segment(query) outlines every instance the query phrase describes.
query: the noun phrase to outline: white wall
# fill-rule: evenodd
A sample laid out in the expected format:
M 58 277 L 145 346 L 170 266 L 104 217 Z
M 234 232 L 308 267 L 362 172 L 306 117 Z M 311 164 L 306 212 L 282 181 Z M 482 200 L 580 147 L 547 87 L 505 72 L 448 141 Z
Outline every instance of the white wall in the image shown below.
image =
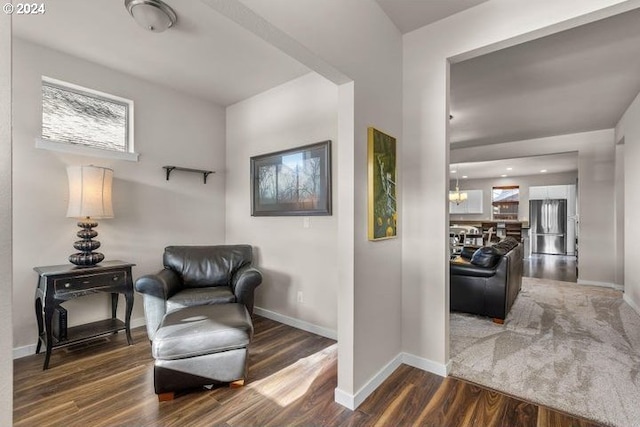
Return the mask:
M 616 253 L 615 284 L 623 287 L 625 282 L 624 274 L 625 256 L 624 257 L 625 233 L 624 223 L 625 217 L 625 152 L 624 137 L 622 141 L 616 141 L 615 152 L 615 223 L 616 245 Z
M 338 211 L 340 199 L 333 197 L 333 215 L 308 217 L 310 228 L 303 228 L 304 216 L 272 217 L 251 217 L 249 161 L 250 157 L 331 139 L 334 146 L 338 143 L 338 87 L 317 74 L 311 73 L 231 106 L 227 108 L 226 191 L 226 243 L 247 243 L 253 245 L 257 255 L 257 262 L 263 273 L 263 283 L 256 291 L 256 307 L 309 324 L 332 337 L 336 338 L 338 271 L 337 273 Z M 336 167 L 336 151 L 333 149 L 333 183 L 341 178 Z M 297 292 L 303 292 L 303 303 L 297 303 Z
M 529 187 L 534 186 L 561 185 L 568 185 L 575 184 L 578 175 L 577 172 L 566 172 L 568 173 L 544 174 L 503 178 L 473 179 L 467 179 L 459 181 L 461 191 L 468 190 L 483 190 L 483 214 L 466 214 L 462 215 L 454 214 L 450 214 L 449 218 L 451 223 L 457 220 L 480 220 L 491 221 L 492 197 L 492 188 L 498 186 L 519 186 L 519 206 L 518 221 L 529 221 Z M 455 188 L 455 181 L 449 181 L 450 188 Z
M 640 211 L 640 193 L 637 188 L 640 183 L 640 133 L 640 93 L 626 111 L 616 129 L 617 133 L 616 140 L 624 139 L 624 230 L 626 238 L 624 240 L 624 298 L 640 315 L 640 262 L 640 224 L 637 219 Z
M 366 0 L 353 1 L 277 0 L 268 1 L 242 0 L 260 18 L 251 23 L 245 11 L 239 14 L 225 7 L 228 3 L 237 6 L 235 1 L 206 3 L 222 5 L 219 10 L 340 86 L 339 91 L 340 165 L 339 174 L 350 187 L 339 183 L 339 199 L 349 217 L 341 212 L 338 227 L 345 233 L 340 233 L 339 251 L 342 255 L 338 262 L 340 298 L 338 313 L 338 385 L 335 398 L 348 407 L 355 407 L 372 391 L 379 380 L 390 373 L 384 368 L 397 361 L 401 350 L 401 244 L 403 233 L 400 220 L 398 239 L 370 243 L 367 239 L 367 127 L 373 126 L 397 138 L 399 158 L 402 150 L 402 37 L 377 3 Z M 349 121 L 353 123 L 353 133 L 349 134 Z M 399 171 L 403 167 L 399 159 Z
M 94 164 L 114 168 L 114 219 L 100 221 L 97 229 L 106 259 L 120 259 L 136 263 L 134 278 L 161 269 L 163 247 L 170 244 L 215 244 L 224 242 L 224 201 L 225 113 L 221 107 L 58 52 L 19 40 L 14 40 L 13 72 L 14 152 L 13 174 L 14 294 L 14 347 L 35 345 L 37 332 L 33 307 L 33 296 L 37 278 L 33 266 L 66 264 L 68 255 L 75 252 L 71 244 L 76 240 L 76 220 L 65 217 L 68 193 L 65 167 L 70 164 Z M 135 150 L 140 153 L 140 162 L 93 158 L 59 153 L 34 148 L 34 139 L 41 134 L 41 75 L 51 77 L 133 100 L 135 104 Z M 70 325 L 106 317 L 110 313 L 107 295 L 93 295 L 65 303 Z M 166 181 L 163 164 L 218 170 L 204 186 L 201 175 L 173 172 L 170 181 Z M 144 317 L 141 300 L 137 295 L 132 318 L 135 324 L 142 324 Z M 31 353 L 32 347 L 26 347 L 22 353 Z
M 11 207 L 12 200 L 11 177 L 11 43 L 12 39 L 11 30 L 11 17 L 3 14 L 0 18 L 0 312 L 6 319 L 0 323 L 0 380 L 3 385 L 0 391 L 0 425 L 8 426 L 12 425 L 13 403 L 12 322 L 12 262 Z
M 336 395 L 338 401 L 350 407 L 355 407 L 372 391 L 379 380 L 391 373 L 385 367 L 396 362 L 401 351 L 401 243 L 404 238 L 403 215 L 400 208 L 399 238 L 372 243 L 367 240 L 367 127 L 374 126 L 398 139 L 398 158 L 403 150 L 402 123 L 402 39 L 399 32 L 376 3 L 368 0 L 349 1 L 335 0 L 318 1 L 314 0 L 271 0 L 267 2 L 252 0 L 241 1 L 266 21 L 248 25 L 244 11 L 239 17 L 223 6 L 219 9 L 294 57 L 341 86 L 339 90 L 339 174 L 348 186 L 338 182 L 341 192 L 338 196 L 342 206 L 339 221 L 340 235 L 339 250 L 342 255 L 338 262 L 340 297 L 338 316 L 338 384 Z M 401 203 L 403 178 L 400 173 L 398 195 Z M 211 3 L 238 5 L 235 1 L 219 2 L 207 1 Z M 353 123 L 353 132 L 348 136 L 349 122 Z M 398 160 L 398 170 L 403 171 L 402 160 Z M 271 24 L 277 31 L 264 31 Z M 347 76 L 353 83 L 347 82 L 340 76 Z
M 473 8 L 404 35 L 404 133 L 404 191 L 403 290 L 403 346 L 405 351 L 442 365 L 449 360 L 448 339 L 449 278 L 448 273 L 447 199 L 449 152 L 447 141 L 448 111 L 448 59 L 463 54 L 469 57 L 571 27 L 627 8 L 639 3 L 616 0 L 590 0 L 578 2 L 570 0 L 542 0 L 534 2 L 515 2 L 511 0 L 491 0 Z M 600 170 L 589 169 L 586 173 L 600 175 Z M 619 3 L 620 8 L 603 10 Z M 613 264 L 613 259 L 604 259 L 605 263 Z M 597 12 L 589 17 L 580 17 L 591 12 Z M 600 247 L 598 254 L 608 252 Z

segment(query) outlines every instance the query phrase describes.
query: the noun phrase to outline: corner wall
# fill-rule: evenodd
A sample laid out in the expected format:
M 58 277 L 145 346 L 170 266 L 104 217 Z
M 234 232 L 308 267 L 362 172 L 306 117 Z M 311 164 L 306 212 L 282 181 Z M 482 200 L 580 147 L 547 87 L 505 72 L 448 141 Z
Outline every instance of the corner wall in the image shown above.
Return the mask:
M 32 354 L 37 337 L 37 329 L 33 306 L 33 298 L 37 277 L 33 266 L 66 264 L 68 255 L 75 252 L 72 245 L 76 238 L 76 219 L 66 217 L 68 190 L 66 165 L 92 164 L 114 168 L 113 207 L 116 218 L 99 221 L 98 239 L 106 259 L 120 259 L 138 264 L 133 270 L 134 278 L 161 269 L 163 248 L 170 244 L 215 244 L 224 242 L 224 202 L 225 112 L 219 106 L 26 41 L 14 39 L 13 66 L 14 73 L 13 90 L 13 193 L 14 343 L 17 355 Z M 135 162 L 81 156 L 44 150 L 35 148 L 35 138 L 41 135 L 41 75 L 48 76 L 133 100 L 135 105 L 135 150 L 140 153 L 140 162 Z M 96 294 L 65 302 L 71 325 L 110 317 L 109 295 Z M 175 172 L 166 180 L 163 164 L 217 170 L 203 185 L 202 175 Z M 145 323 L 140 295 L 136 295 L 132 323 L 137 326 Z M 118 316 L 123 316 L 124 304 L 120 304 Z
M 401 335 L 402 290 L 401 247 L 404 236 L 402 205 L 402 152 L 404 145 L 402 130 L 402 37 L 378 4 L 368 0 L 349 1 L 335 0 L 271 0 L 267 2 L 258 0 L 220 1 L 206 0 L 208 4 L 340 86 L 339 91 L 340 153 L 340 173 L 345 175 L 344 182 L 351 185 L 337 184 L 347 192 L 340 194 L 341 212 L 352 216 L 341 215 L 338 227 L 345 232 L 340 234 L 338 270 L 340 294 L 346 297 L 338 304 L 338 383 L 335 398 L 342 404 L 353 409 L 359 405 L 392 370 L 398 362 L 402 350 Z M 371 125 L 398 139 L 398 203 L 399 213 L 398 238 L 370 243 L 367 238 L 367 129 Z M 345 134 L 350 127 L 346 121 L 353 123 L 351 135 Z
M 231 106 L 227 108 L 226 167 L 227 171 L 226 198 L 226 243 L 251 243 L 257 256 L 256 261 L 263 273 L 263 283 L 256 291 L 256 312 L 335 339 L 337 335 L 337 303 L 338 281 L 337 262 L 339 197 L 333 196 L 333 215 L 304 217 L 298 216 L 252 217 L 250 199 L 250 157 L 332 139 L 332 180 L 334 188 L 342 178 L 337 164 L 338 126 L 338 87 L 317 74 L 311 73 Z M 298 292 L 302 292 L 303 302 L 297 302 Z M 305 220 L 310 227 L 305 228 Z
M 640 262 L 640 224 L 637 219 L 640 208 L 640 193 L 637 186 L 640 181 L 640 132 L 640 93 L 626 111 L 617 127 L 617 141 L 624 139 L 624 230 L 626 238 L 624 240 L 624 298 L 640 316 Z
M 0 425 L 8 426 L 12 425 L 13 413 L 13 385 L 12 338 L 12 232 L 11 228 L 12 220 L 12 199 L 11 176 L 12 167 L 11 110 L 11 70 L 11 45 L 12 41 L 11 26 L 11 15 L 2 14 L 0 18 L 0 311 L 5 317 L 4 321 L 0 323 L 0 379 L 3 385 L 0 391 Z
M 443 365 L 449 362 L 449 320 L 448 217 L 447 201 L 449 150 L 447 142 L 448 122 L 449 60 L 453 58 L 470 57 L 516 44 L 636 7 L 640 3 L 615 0 L 588 0 L 577 2 L 570 0 L 544 0 L 533 2 L 514 2 L 510 0 L 491 0 L 403 36 L 404 108 L 404 196 L 403 283 L 403 349 L 414 355 Z M 599 169 L 584 172 L 599 174 Z M 594 272 L 596 278 L 602 277 L 600 272 Z M 592 237 L 599 238 L 600 230 Z

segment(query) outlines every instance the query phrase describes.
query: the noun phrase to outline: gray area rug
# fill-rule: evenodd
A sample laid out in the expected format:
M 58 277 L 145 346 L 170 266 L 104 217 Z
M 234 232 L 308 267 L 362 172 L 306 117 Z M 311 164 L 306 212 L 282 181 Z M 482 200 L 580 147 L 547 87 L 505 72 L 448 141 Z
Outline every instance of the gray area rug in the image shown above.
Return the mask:
M 611 289 L 542 279 L 524 278 L 522 289 L 503 326 L 494 324 L 490 319 L 452 312 L 450 320 L 452 368 L 451 375 L 501 391 L 526 400 L 613 426 L 640 426 L 640 316 L 622 300 L 622 292 Z

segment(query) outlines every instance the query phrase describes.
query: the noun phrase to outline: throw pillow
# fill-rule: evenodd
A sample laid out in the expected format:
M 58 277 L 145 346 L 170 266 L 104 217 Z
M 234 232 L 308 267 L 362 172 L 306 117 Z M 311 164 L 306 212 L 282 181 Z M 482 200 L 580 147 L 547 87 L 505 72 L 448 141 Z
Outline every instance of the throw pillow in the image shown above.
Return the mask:
M 471 264 L 481 267 L 490 268 L 494 268 L 499 261 L 501 257 L 500 252 L 492 246 L 486 246 L 479 249 L 475 252 L 470 260 Z

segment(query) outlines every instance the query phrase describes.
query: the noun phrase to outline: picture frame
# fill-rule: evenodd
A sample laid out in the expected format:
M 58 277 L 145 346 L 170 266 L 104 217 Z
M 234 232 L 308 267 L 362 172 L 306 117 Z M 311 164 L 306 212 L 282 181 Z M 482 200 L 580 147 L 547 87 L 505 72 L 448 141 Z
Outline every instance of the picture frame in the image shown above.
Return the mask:
M 396 190 L 397 174 L 396 139 L 372 127 L 368 127 L 368 154 L 367 158 L 368 168 L 368 239 L 372 241 L 391 239 L 397 237 L 397 224 L 398 220 Z
M 313 216 L 332 215 L 331 144 L 330 139 L 316 143 L 271 153 L 250 157 L 251 189 L 251 216 Z

